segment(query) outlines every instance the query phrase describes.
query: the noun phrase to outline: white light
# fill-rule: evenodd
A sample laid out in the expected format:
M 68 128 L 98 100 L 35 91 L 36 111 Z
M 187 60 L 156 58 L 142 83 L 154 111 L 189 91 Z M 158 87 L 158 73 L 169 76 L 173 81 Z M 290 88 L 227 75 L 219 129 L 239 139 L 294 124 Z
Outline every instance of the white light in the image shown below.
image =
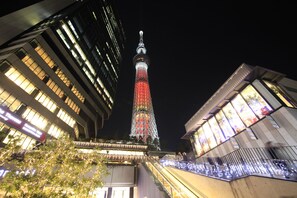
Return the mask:
M 1 107 L 0 110 L 0 114 L 4 114 L 5 112 Z
M 39 138 L 41 137 L 42 133 L 41 132 L 37 130 L 33 127 L 27 124 L 25 124 L 22 129 L 31 134 Z
M 7 112 L 6 112 L 6 117 L 18 124 L 21 124 L 23 122 L 9 113 Z
M 6 116 L 0 115 L 0 117 L 6 121 L 9 119 L 5 117 Z

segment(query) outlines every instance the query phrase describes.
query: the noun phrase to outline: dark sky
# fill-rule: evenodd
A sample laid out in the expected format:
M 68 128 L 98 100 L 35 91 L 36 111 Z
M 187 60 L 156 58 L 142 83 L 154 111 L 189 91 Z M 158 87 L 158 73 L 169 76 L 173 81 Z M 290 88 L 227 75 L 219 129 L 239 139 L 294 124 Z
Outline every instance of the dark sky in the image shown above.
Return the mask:
M 135 71 L 132 61 L 139 39 L 139 30 L 144 30 L 144 43 L 151 61 L 148 72 L 153 105 L 162 150 L 173 151 L 189 149 L 183 145 L 188 142 L 180 139 L 186 133 L 184 125 L 243 62 L 255 66 L 260 66 L 284 73 L 290 78 L 297 79 L 296 63 L 297 59 L 296 40 L 296 6 L 293 6 L 293 1 L 226 1 L 209 1 L 187 0 L 183 1 L 155 0 L 116 0 L 126 35 L 127 41 L 121 69 L 118 90 L 112 115 L 105 125 L 102 131 L 102 136 L 112 138 L 123 139 L 129 135 L 131 124 Z

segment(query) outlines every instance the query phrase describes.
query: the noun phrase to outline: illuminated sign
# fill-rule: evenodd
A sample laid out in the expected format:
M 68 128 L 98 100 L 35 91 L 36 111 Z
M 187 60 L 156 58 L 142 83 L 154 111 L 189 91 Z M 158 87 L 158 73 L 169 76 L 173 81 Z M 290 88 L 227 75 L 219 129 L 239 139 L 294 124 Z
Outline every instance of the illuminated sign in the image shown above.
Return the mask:
M 30 170 L 28 169 L 24 171 L 17 171 L 15 172 L 17 175 L 22 174 L 25 176 L 30 175 L 28 174 L 34 175 L 36 171 L 35 169 Z M 0 179 L 5 177 L 5 175 L 9 172 L 11 171 L 4 168 L 5 167 L 0 167 Z
M 35 127 L 28 123 L 17 115 L 12 112 L 6 107 L 0 105 L 0 120 L 4 121 L 4 123 L 5 123 L 12 127 L 37 140 L 44 143 L 46 136 L 45 132 L 41 131 Z

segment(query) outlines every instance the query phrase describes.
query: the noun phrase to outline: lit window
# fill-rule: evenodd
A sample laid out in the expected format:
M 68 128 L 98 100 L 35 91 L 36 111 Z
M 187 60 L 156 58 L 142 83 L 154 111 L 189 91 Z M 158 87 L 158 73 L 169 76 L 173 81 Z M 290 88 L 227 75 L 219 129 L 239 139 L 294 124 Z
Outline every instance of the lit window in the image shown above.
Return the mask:
M 280 100 L 282 100 L 285 104 L 286 105 L 289 107 L 294 107 L 294 103 L 292 102 L 291 101 L 289 97 L 284 93 L 280 87 L 271 83 L 267 81 L 264 81 L 267 86 L 278 96 Z
M 249 106 L 253 111 L 259 118 L 263 118 L 266 114 L 267 115 L 273 110 L 268 104 L 254 88 L 250 85 L 248 85 L 241 93 L 241 94 Z

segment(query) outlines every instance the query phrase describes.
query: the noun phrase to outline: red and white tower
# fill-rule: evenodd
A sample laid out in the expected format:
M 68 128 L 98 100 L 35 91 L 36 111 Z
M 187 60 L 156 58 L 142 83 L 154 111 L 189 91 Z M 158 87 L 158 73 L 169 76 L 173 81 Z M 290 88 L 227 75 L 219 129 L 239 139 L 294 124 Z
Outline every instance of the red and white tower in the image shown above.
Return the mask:
M 134 92 L 134 97 L 132 117 L 132 123 L 130 137 L 131 139 L 135 138 L 137 140 L 142 140 L 143 142 L 153 146 L 154 149 L 160 150 L 159 140 L 157 128 L 153 109 L 152 102 L 149 85 L 148 77 L 148 73 L 147 71 L 149 63 L 149 58 L 146 54 L 146 49 L 143 42 L 143 31 L 139 31 L 140 38 L 138 46 L 136 50 L 137 54 L 133 57 L 133 63 L 135 66 L 136 72 Z

